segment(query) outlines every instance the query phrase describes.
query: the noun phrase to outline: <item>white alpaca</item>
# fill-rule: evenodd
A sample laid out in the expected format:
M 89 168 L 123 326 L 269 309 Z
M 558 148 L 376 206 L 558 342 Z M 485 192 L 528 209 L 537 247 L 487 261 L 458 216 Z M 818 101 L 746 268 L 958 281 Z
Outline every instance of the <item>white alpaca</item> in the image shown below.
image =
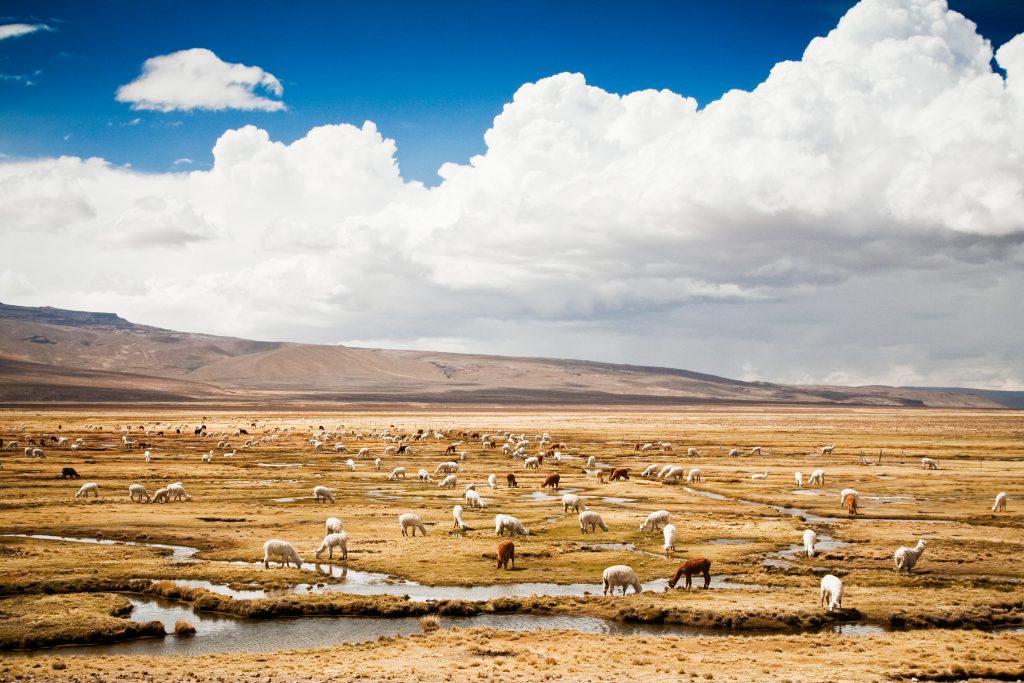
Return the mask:
M 938 470 L 938 462 L 932 458 L 926 457 L 921 457 L 922 469 L 927 469 Z
M 844 590 L 842 581 L 837 577 L 831 574 L 828 574 L 821 578 L 820 587 L 820 604 L 824 607 L 827 603 L 827 610 L 830 614 L 834 609 L 842 609 L 842 601 Z
M 672 480 L 676 481 L 681 480 L 686 472 L 686 468 L 679 466 L 673 466 L 661 477 L 666 481 Z
M 214 452 L 210 451 L 202 454 L 201 458 L 203 463 L 211 463 L 212 461 L 213 453 Z
M 338 533 L 343 532 L 343 525 L 341 520 L 335 517 L 328 517 L 325 522 L 325 529 L 327 534 Z
M 673 445 L 669 442 L 660 442 L 659 445 L 660 449 L 667 452 L 673 450 Z
M 658 464 L 649 464 L 643 471 L 640 476 L 643 478 L 648 478 L 655 474 L 655 472 L 658 468 Z
M 850 488 L 843 488 L 840 494 L 840 501 L 841 505 L 844 504 L 848 495 L 853 495 L 856 502 L 859 498 L 859 492 L 854 489 Z
M 1005 492 L 1001 492 L 996 495 L 992 510 L 993 513 L 998 512 L 1005 512 L 1006 510 L 1007 495 Z
M 755 446 L 750 451 L 751 455 L 762 455 L 762 450 L 760 446 Z
M 424 468 L 420 468 L 418 472 L 418 480 L 422 482 L 432 482 L 433 480 L 428 471 Z
M 524 460 L 524 467 L 527 469 L 539 469 L 539 458 L 535 457 L 529 457 Z
M 814 558 L 814 547 L 816 540 L 816 534 L 813 530 L 809 529 L 804 531 L 803 536 L 803 542 L 808 558 Z
M 904 572 L 910 574 L 918 561 L 926 546 L 926 542 L 920 538 L 917 544 L 914 548 L 909 548 L 904 546 L 897 549 L 894 554 L 895 568 L 897 572 Z
M 509 532 L 510 536 L 521 535 L 529 535 L 529 533 L 518 519 L 510 515 L 500 514 L 495 516 L 495 529 L 498 536 L 503 536 L 505 531 Z
M 358 450 L 357 454 L 357 458 L 360 459 L 369 458 L 370 454 L 370 449 L 367 447 L 363 447 Z
M 151 452 L 147 449 L 144 453 L 144 458 L 146 463 L 150 463 L 151 461 Z
M 824 479 L 825 473 L 823 469 L 815 469 L 811 474 L 808 481 L 808 485 L 812 485 L 816 484 L 824 486 Z
M 687 451 L 688 456 L 693 457 L 698 457 L 700 454 L 697 448 L 690 447 Z
M 465 490 L 465 499 L 469 508 L 486 508 L 486 504 L 481 497 L 478 492 L 472 489 Z
M 675 551 L 676 532 L 676 528 L 673 524 L 668 524 L 663 528 L 664 544 L 664 549 L 667 553 Z
M 316 503 L 335 503 L 335 498 L 330 489 L 325 486 L 315 486 L 313 489 L 313 497 Z
M 459 472 L 460 468 L 457 462 L 451 461 L 440 463 L 436 468 L 434 474 L 437 475 L 442 473 L 447 474 Z
M 342 560 L 347 559 L 348 550 L 347 547 L 347 534 L 343 532 L 332 533 L 325 536 L 320 546 L 315 552 L 316 559 L 319 559 L 325 549 L 329 551 L 329 560 L 333 558 L 333 551 L 336 546 L 339 550 Z
M 768 475 L 768 471 L 763 472 L 765 473 L 760 473 L 751 475 L 751 479 L 754 480 L 763 480 L 767 479 Z
M 644 451 L 653 450 L 654 448 L 654 444 L 652 443 L 646 443 L 641 446 L 640 451 Z
M 801 472 L 797 471 L 794 476 L 795 482 L 797 488 L 803 488 L 803 476 Z
M 687 483 L 701 482 L 701 470 L 698 468 L 693 468 L 688 472 L 687 477 Z
M 403 513 L 399 518 L 402 534 L 404 536 L 410 535 L 415 537 L 417 528 L 421 533 L 421 535 L 426 536 L 427 532 L 424 524 L 419 516 L 413 513 Z
M 271 557 L 278 557 L 283 567 L 287 567 L 290 562 L 294 562 L 297 568 L 301 568 L 302 560 L 294 549 L 291 544 L 285 541 L 272 539 L 265 542 L 263 546 L 264 552 L 264 561 L 265 568 L 269 569 L 269 564 Z
M 453 489 L 455 488 L 457 481 L 457 476 L 453 474 L 449 474 L 438 484 L 438 488 Z
M 148 502 L 152 499 L 142 484 L 133 484 L 129 486 L 129 494 L 130 500 L 135 501 L 137 497 L 138 502 L 144 502 L 143 499 Z
M 579 514 L 581 506 L 585 511 L 586 508 L 583 504 L 579 496 L 575 494 L 567 493 L 561 497 L 564 512 L 568 513 L 570 509 Z
M 339 442 L 334 444 L 334 448 L 335 452 L 348 452 L 348 450 L 346 446 L 342 443 Z
M 402 467 L 395 467 L 391 473 L 388 477 L 388 480 L 396 480 L 400 478 L 405 480 L 406 476 L 406 468 Z
M 644 522 L 640 525 L 639 530 L 644 531 L 650 526 L 654 532 L 659 531 L 662 525 L 668 524 L 670 515 L 668 511 L 664 510 L 659 510 L 651 513 Z
M 737 457 L 741 454 L 740 453 L 739 449 L 733 448 L 728 453 L 729 457 Z
M 832 455 L 835 447 L 835 443 L 829 446 L 821 447 L 820 452 L 821 450 L 821 455 Z
M 639 593 L 643 590 L 635 572 L 631 567 L 624 565 L 615 565 L 605 569 L 602 576 L 603 580 L 604 595 L 608 595 L 610 590 L 613 596 L 615 589 L 621 587 L 623 595 L 625 595 L 629 586 L 633 588 L 635 593 Z
M 462 530 L 467 530 L 467 525 L 463 522 L 462 515 L 463 509 L 461 505 L 455 505 L 453 509 L 454 524 L 453 527 Z
M 488 484 L 491 489 L 497 489 L 497 480 L 496 475 L 492 473 L 488 476 L 487 480 Z
M 665 475 L 672 470 L 674 466 L 669 464 L 662 467 L 657 474 L 657 478 L 664 478 Z
M 381 470 L 383 465 L 383 461 L 379 458 L 378 458 L 374 460 L 374 465 L 376 470 L 379 471 Z
M 580 527 L 582 533 L 595 532 L 597 527 L 607 532 L 608 528 L 601 517 L 597 512 L 586 510 L 578 515 Z
M 356 469 L 356 464 L 354 460 L 353 459 L 350 459 L 346 460 L 346 466 L 349 471 L 355 471 Z
M 85 483 L 79 490 L 74 497 L 77 498 L 82 497 L 87 498 L 90 493 L 91 493 L 98 498 L 98 488 L 99 488 L 97 483 Z
M 151 501 L 153 503 L 167 503 L 169 499 L 169 492 L 167 488 L 160 488 L 155 492 Z
M 187 501 L 192 501 L 192 496 L 186 492 L 185 488 L 181 482 L 177 482 L 167 486 L 168 496 L 176 500 L 180 500 L 183 498 Z
M 587 462 L 586 460 L 585 468 L 592 469 L 596 467 L 596 461 L 597 463 L 596 457 L 592 455 L 588 457 Z

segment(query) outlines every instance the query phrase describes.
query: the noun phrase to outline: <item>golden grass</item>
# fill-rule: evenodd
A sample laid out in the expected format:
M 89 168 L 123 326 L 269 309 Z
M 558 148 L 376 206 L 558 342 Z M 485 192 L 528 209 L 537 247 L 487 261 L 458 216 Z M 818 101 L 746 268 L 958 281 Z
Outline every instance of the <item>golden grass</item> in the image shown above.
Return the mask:
M 204 609 L 264 618 L 304 614 L 428 615 L 510 611 L 583 614 L 638 621 L 671 621 L 724 628 L 813 627 L 835 619 L 914 627 L 1019 624 L 1024 619 L 1019 583 L 1022 577 L 1024 474 L 1021 412 L 1006 411 L 901 410 L 865 408 L 697 408 L 674 410 L 495 410 L 258 414 L 169 412 L 0 412 L 0 435 L 5 441 L 55 434 L 86 440 L 77 453 L 47 445 L 43 462 L 3 450 L 4 497 L 0 501 L 0 534 L 27 532 L 197 546 L 204 562 L 178 562 L 157 549 L 124 545 L 100 546 L 0 537 L 0 595 L 28 594 L 24 599 L 45 600 L 47 592 L 73 594 L 81 609 L 99 619 L 90 633 L 102 633 L 103 619 L 116 619 L 90 592 L 129 589 L 174 597 Z M 528 582 L 598 583 L 604 566 L 631 564 L 643 581 L 669 576 L 683 557 L 708 556 L 714 575 L 732 574 L 736 581 L 769 586 L 770 590 L 673 591 L 620 598 L 516 598 L 474 604 L 449 601 L 426 606 L 387 596 L 306 595 L 237 603 L 209 593 L 150 583 L 150 579 L 200 578 L 242 587 L 275 587 L 310 581 L 308 571 L 262 567 L 262 542 L 268 538 L 286 538 L 310 562 L 327 516 L 341 517 L 349 538 L 349 568 L 388 573 L 427 584 Z M 650 463 L 698 466 L 704 472 L 700 490 L 837 517 L 837 522 L 810 525 L 852 545 L 811 558 L 797 558 L 788 572 L 763 568 L 761 555 L 799 542 L 805 521 L 739 502 L 713 500 L 637 476 Z M 374 471 L 371 459 L 349 473 L 342 464 L 364 445 L 380 458 L 384 445 L 379 438 L 344 436 L 352 453 L 313 452 L 307 440 L 320 424 L 332 430 L 339 422 L 349 429 L 413 434 L 420 428 L 452 428 L 467 435 L 414 443 L 415 456 L 385 456 L 385 471 Z M 575 458 L 530 472 L 468 435 L 501 431 L 551 434 Z M 581 536 L 575 514 L 565 515 L 558 500 L 532 499 L 545 475 L 553 471 L 602 515 L 611 531 Z M 493 514 L 515 513 L 532 533 L 516 540 L 516 572 L 495 570 Z M 469 455 L 454 493 L 415 481 L 416 471 L 449 459 L 443 448 L 458 439 Z M 293 427 L 268 446 L 240 450 L 244 437 L 230 437 L 235 456 L 225 459 L 215 437 L 196 437 L 191 428 L 205 422 L 214 434 L 245 427 L 252 436 L 268 435 L 271 427 Z M 128 501 L 127 485 L 140 482 L 150 490 L 181 480 L 193 496 L 192 502 L 144 505 Z M 818 607 L 818 577 L 811 568 L 842 573 L 847 589 L 843 614 L 828 616 Z M 664 556 L 660 534 L 641 534 L 637 528 L 648 511 L 668 508 L 679 531 L 676 556 Z M 489 505 L 485 511 L 464 510 L 469 533 L 451 534 L 451 509 L 464 484 L 473 481 Z M 922 537 L 930 543 L 913 577 L 892 572 L 892 551 Z M 603 484 L 581 470 L 589 455 L 609 465 L 631 468 L 630 481 Z M 824 495 L 795 494 L 792 472 L 826 468 Z M 396 519 L 401 512 L 418 512 L 429 525 L 428 537 L 402 538 Z M 58 620 L 28 624 L 26 642 L 63 642 Z M 126 424 L 151 447 L 153 462 L 120 447 L 120 428 Z M 840 506 L 837 491 L 848 485 L 861 491 L 861 516 L 849 520 Z M 334 505 L 316 505 L 308 496 L 319 483 L 337 489 Z M 633 442 L 672 441 L 672 453 L 632 451 Z M 86 480 L 100 483 L 99 500 L 75 500 L 74 493 Z M 988 509 L 1000 489 L 1010 496 L 1009 512 L 994 517 Z M 83 479 L 69 482 L 56 477 L 64 465 L 76 467 Z M 409 480 L 386 482 L 388 470 L 405 465 Z M 727 457 L 731 447 L 747 452 L 761 445 L 764 456 Z M 939 459 L 938 471 L 921 470 L 920 456 Z M 515 472 L 521 488 L 504 488 L 504 473 Z M 831 442 L 838 444 L 832 457 L 810 456 Z M 594 547 L 605 543 L 634 544 L 638 551 Z M 492 492 L 484 481 L 494 472 L 502 486 Z M 214 463 L 201 463 L 200 453 L 214 449 Z M 749 475 L 767 469 L 768 480 L 754 482 Z M 302 463 L 303 467 L 261 467 L 257 464 Z M 688 446 L 699 448 L 700 457 L 686 457 Z M 880 464 L 861 466 L 861 453 Z

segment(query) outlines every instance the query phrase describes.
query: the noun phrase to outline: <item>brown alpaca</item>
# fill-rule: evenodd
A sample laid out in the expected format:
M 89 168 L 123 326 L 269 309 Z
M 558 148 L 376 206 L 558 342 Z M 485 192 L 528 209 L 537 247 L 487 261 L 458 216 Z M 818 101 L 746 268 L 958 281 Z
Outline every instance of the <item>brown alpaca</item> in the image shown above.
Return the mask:
M 518 487 L 515 475 L 512 473 L 507 473 L 507 486 L 510 488 L 514 488 Z
M 641 444 L 639 443 L 635 443 L 634 446 L 633 450 L 636 451 L 640 451 L 641 447 Z
M 680 564 L 675 574 L 668 584 L 670 588 L 674 588 L 681 577 L 685 575 L 685 589 L 691 589 L 691 578 L 693 574 L 700 573 L 704 575 L 704 584 L 703 588 L 708 588 L 710 581 L 710 568 L 711 562 L 705 558 L 693 558 L 687 560 Z
M 616 481 L 622 479 L 629 480 L 629 468 L 614 468 L 611 472 L 609 479 L 609 481 Z
M 559 473 L 553 473 L 548 475 L 544 481 L 541 488 L 550 487 L 557 491 L 559 487 L 560 477 Z
M 454 454 L 456 450 L 456 446 L 453 444 L 447 447 L 445 451 L 445 454 Z
M 604 470 L 599 470 L 598 472 L 598 476 L 599 482 L 603 484 L 606 483 L 605 472 Z
M 844 504 L 847 506 L 849 515 L 854 515 L 858 514 L 857 503 L 857 497 L 853 494 L 848 494 L 844 500 Z
M 499 543 L 497 547 L 497 568 L 503 568 L 508 569 L 508 564 L 511 560 L 512 567 L 515 568 L 514 553 L 514 543 L 510 540 L 504 540 Z

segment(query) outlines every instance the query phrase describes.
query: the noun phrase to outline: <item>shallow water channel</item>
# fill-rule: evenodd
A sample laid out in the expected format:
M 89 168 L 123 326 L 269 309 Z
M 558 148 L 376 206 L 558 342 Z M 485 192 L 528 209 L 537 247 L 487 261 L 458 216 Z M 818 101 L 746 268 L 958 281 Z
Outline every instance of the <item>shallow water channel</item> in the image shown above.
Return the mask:
M 403 636 L 421 632 L 417 618 L 331 617 L 309 617 L 254 620 L 219 614 L 197 613 L 184 604 L 150 597 L 130 596 L 133 607 L 131 619 L 138 622 L 161 621 L 169 631 L 177 620 L 186 620 L 196 628 L 196 635 L 189 637 L 168 636 L 162 639 L 144 639 L 101 645 L 65 647 L 6 653 L 5 655 L 37 656 L 50 655 L 182 655 L 192 656 L 222 652 L 245 651 L 250 652 L 305 648 L 327 647 L 341 643 L 365 642 L 384 636 Z M 489 614 L 470 617 L 441 617 L 442 628 L 490 628 L 513 631 L 553 630 L 558 629 L 597 634 L 697 637 L 702 636 L 728 637 L 733 632 L 696 628 L 673 624 L 650 624 L 615 622 L 588 616 Z M 880 627 L 848 624 L 832 626 L 829 631 L 849 635 L 866 635 L 884 632 Z M 745 632 L 748 636 L 757 633 L 771 634 L 777 631 Z

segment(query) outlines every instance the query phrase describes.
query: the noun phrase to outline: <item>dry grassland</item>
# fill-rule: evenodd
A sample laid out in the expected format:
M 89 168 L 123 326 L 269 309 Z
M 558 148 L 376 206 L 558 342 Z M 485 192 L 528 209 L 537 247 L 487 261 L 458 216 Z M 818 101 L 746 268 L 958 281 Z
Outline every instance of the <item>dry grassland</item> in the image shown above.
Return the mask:
M 266 666 L 286 677 L 343 680 L 360 673 L 371 679 L 445 679 L 664 680 L 686 678 L 753 680 L 748 654 L 771 680 L 870 680 L 914 674 L 920 679 L 951 680 L 976 676 L 1014 680 L 1024 674 L 1024 636 L 927 628 L 1019 626 L 1024 618 L 1021 556 L 1024 544 L 1024 420 L 1020 412 L 868 409 L 707 409 L 624 411 L 511 410 L 214 414 L 206 407 L 194 412 L 0 412 L 0 438 L 20 441 L 17 450 L 0 452 L 0 534 L 48 534 L 194 546 L 202 562 L 181 562 L 156 549 L 129 545 L 100 546 L 0 536 L 0 647 L 126 638 L 123 590 L 170 594 L 200 608 L 261 617 L 302 614 L 470 614 L 486 611 L 586 614 L 621 620 L 669 622 L 724 628 L 807 628 L 837 620 L 926 629 L 864 638 L 818 634 L 692 639 L 448 631 L 302 654 L 249 654 L 208 656 L 191 668 L 200 679 L 225 670 L 257 673 Z M 311 581 L 310 572 L 217 561 L 257 563 L 266 538 L 285 538 L 310 562 L 328 516 L 341 517 L 350 540 L 346 566 L 435 585 L 540 582 L 598 584 L 605 566 L 628 563 L 644 582 L 670 576 L 681 558 L 711 558 L 713 573 L 764 589 L 676 590 L 623 597 L 504 598 L 485 603 L 410 603 L 396 597 L 332 594 L 286 597 L 240 603 L 199 591 L 179 591 L 149 579 L 201 578 L 238 587 L 274 587 Z M 530 456 L 539 450 L 533 436 L 547 431 L 571 458 L 530 471 L 470 434 L 528 433 Z M 551 472 L 601 514 L 611 531 L 584 536 L 557 499 L 535 498 L 544 477 Z M 175 671 L 173 659 L 75 658 L 75 671 L 46 668 L 44 677 Z M 851 544 L 781 568 L 764 566 L 764 555 L 798 543 L 806 527 Z M 500 512 L 516 515 L 532 533 L 516 540 L 516 571 L 495 569 L 493 515 Z M 721 501 L 637 475 L 650 463 L 700 467 L 704 480 L 691 488 L 728 497 Z M 433 473 L 449 442 L 468 452 L 454 492 L 415 480 L 420 466 Z M 193 501 L 150 505 L 129 502 L 128 485 L 141 482 L 151 493 L 176 480 L 184 483 Z M 637 531 L 648 512 L 667 508 L 679 531 L 676 555 L 665 557 L 661 535 Z M 847 588 L 843 612 L 829 616 L 818 605 L 818 580 L 824 570 L 842 575 Z M 379 431 L 413 435 L 419 430 L 453 430 L 447 438 L 410 442 L 414 455 L 384 456 Z M 463 513 L 471 532 L 452 534 L 451 509 L 468 482 L 476 482 L 488 509 Z M 897 576 L 892 569 L 892 552 L 920 538 L 929 544 L 913 576 Z M 331 430 L 343 424 L 349 454 L 313 451 L 308 441 L 321 425 Z M 587 457 L 632 471 L 630 481 L 603 484 L 582 469 Z M 429 525 L 428 537 L 402 538 L 396 519 L 401 512 L 418 512 Z M 241 449 L 246 436 L 229 436 L 230 449 L 217 449 L 218 439 L 240 428 L 254 438 L 280 433 L 274 444 Z M 825 485 L 797 492 L 793 473 L 825 468 Z M 837 492 L 848 486 L 861 492 L 860 515 L 848 519 Z M 120 444 L 123 426 L 151 447 L 152 463 Z M 835 521 L 806 520 L 738 500 L 804 509 Z M 335 488 L 336 503 L 317 506 L 310 497 L 315 484 Z M 43 660 L 6 661 L 3 677 L 28 673 Z M 45 460 L 23 457 L 23 445 L 46 435 Z M 85 481 L 100 484 L 100 498 L 76 501 L 74 494 Z M 671 441 L 673 452 L 635 452 L 633 443 Z M 77 452 L 50 444 L 50 434 L 85 440 Z M 994 516 L 989 509 L 998 491 L 1009 494 L 1009 511 Z M 363 446 L 373 451 L 352 473 L 343 464 Z M 395 466 L 407 467 L 406 481 L 385 480 Z M 81 480 L 59 479 L 62 466 L 75 467 Z M 938 459 L 940 470 L 922 470 L 921 456 Z M 504 486 L 507 472 L 516 473 L 519 489 Z M 635 548 L 594 548 L 593 544 L 635 544 Z M 498 491 L 485 485 L 490 473 L 498 474 Z M 820 456 L 819 448 L 834 443 L 834 456 Z M 212 448 L 215 459 L 206 465 L 199 456 Z M 212 437 L 192 434 L 204 422 Z M 374 470 L 372 457 L 384 458 L 383 471 Z M 751 480 L 751 474 L 768 470 L 767 480 Z

